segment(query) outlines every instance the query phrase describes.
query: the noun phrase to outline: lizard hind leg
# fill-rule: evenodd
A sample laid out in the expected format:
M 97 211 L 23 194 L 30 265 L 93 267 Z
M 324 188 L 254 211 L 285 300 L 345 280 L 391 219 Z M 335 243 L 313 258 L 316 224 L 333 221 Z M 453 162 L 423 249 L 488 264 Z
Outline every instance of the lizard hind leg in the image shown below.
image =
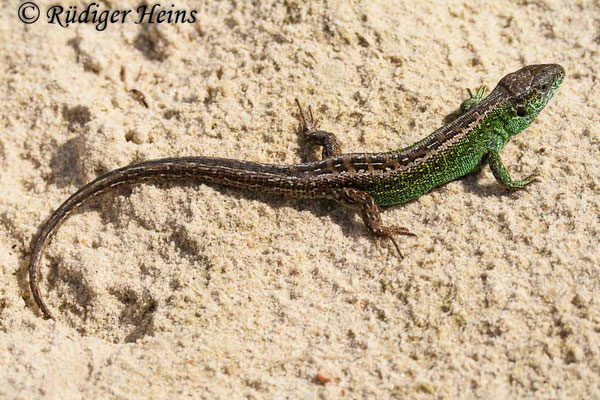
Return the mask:
M 377 237 L 388 239 L 392 242 L 401 258 L 404 258 L 398 244 L 395 239 L 395 235 L 417 236 L 404 227 L 390 227 L 382 225 L 380 210 L 372 196 L 365 192 L 352 188 L 341 188 L 339 189 L 332 189 L 331 193 L 334 200 L 339 203 L 349 208 L 359 211 L 364 222 L 368 230 Z
M 333 133 L 328 132 L 318 129 L 318 121 L 315 120 L 310 105 L 308 108 L 308 113 L 306 116 L 297 98 L 295 101 L 299 109 L 300 131 L 309 142 L 316 145 L 322 146 L 322 159 L 325 159 L 342 155 L 341 147 L 336 137 Z

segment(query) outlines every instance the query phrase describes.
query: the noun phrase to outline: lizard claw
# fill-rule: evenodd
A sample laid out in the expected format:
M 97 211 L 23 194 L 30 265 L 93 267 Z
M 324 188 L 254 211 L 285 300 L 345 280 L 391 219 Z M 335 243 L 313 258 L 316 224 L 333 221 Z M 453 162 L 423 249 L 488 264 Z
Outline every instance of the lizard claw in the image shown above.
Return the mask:
M 308 119 L 305 115 L 300 103 L 296 97 L 295 101 L 297 105 L 299 110 L 300 130 L 304 133 L 308 133 L 312 132 L 317 131 L 318 123 L 314 118 L 311 106 L 309 104 L 308 111 Z
M 388 237 L 393 244 L 397 251 L 400 258 L 403 259 L 404 257 L 400 249 L 398 244 L 393 235 Z
M 468 95 L 469 93 L 469 98 L 464 101 L 460 106 L 461 113 L 465 113 L 478 104 L 482 101 L 486 94 L 487 90 L 486 86 L 480 86 L 475 94 L 468 88 L 467 89 Z
M 531 184 L 538 182 L 542 182 L 541 181 L 538 177 L 541 175 L 537 172 L 534 172 L 522 179 L 514 183 L 518 186 L 516 186 L 516 189 L 524 189 Z
M 402 235 L 406 236 L 417 237 L 417 235 L 413 233 L 409 230 L 407 228 L 401 227 L 397 227 L 393 226 L 395 227 L 389 227 L 388 229 L 390 234 L 393 235 Z
M 408 236 L 417 237 L 417 235 L 411 232 L 406 228 L 402 227 L 397 227 L 382 227 L 380 232 L 377 233 L 377 236 L 390 240 L 396 249 L 400 258 L 404 258 L 403 254 L 400 250 L 399 245 L 395 238 L 396 235 L 401 235 Z
M 522 179 L 515 181 L 513 181 L 511 185 L 507 187 L 513 190 L 517 191 L 526 189 L 528 186 L 534 183 L 542 181 L 538 178 L 540 176 L 539 172 L 536 171 L 528 175 Z

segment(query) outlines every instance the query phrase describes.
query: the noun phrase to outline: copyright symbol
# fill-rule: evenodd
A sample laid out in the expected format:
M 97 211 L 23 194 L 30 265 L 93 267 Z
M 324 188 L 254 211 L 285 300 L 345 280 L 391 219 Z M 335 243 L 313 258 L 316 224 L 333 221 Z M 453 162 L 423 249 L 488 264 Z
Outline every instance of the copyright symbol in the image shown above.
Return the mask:
M 25 2 L 19 6 L 18 11 L 18 16 L 21 21 L 26 24 L 31 24 L 37 21 L 40 15 L 40 11 L 38 6 L 32 2 Z

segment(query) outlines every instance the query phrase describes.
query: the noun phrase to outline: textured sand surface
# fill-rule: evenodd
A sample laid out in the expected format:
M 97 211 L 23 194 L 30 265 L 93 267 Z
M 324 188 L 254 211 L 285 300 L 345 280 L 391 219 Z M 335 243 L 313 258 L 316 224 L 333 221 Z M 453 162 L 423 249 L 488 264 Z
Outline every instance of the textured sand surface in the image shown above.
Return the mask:
M 0 10 L 0 398 L 282 398 L 600 398 L 600 82 L 600 2 L 594 1 L 385 2 L 332 1 L 307 3 L 300 1 L 249 2 L 229 0 L 217 2 L 177 2 L 177 7 L 199 10 L 197 23 L 182 25 L 113 25 L 98 33 L 91 24 L 63 28 L 40 21 L 26 26 L 16 18 L 17 2 L 2 1 Z M 41 288 L 58 320 L 43 321 L 32 303 L 26 275 L 32 237 L 52 211 L 81 185 L 108 170 L 145 159 L 201 154 L 289 164 L 318 156 L 296 135 L 294 96 L 315 107 L 324 128 L 337 133 L 345 152 L 378 151 L 407 145 L 438 128 L 466 96 L 466 87 L 494 86 L 502 76 L 530 63 L 558 62 L 568 71 L 564 84 L 537 122 L 507 145 L 501 154 L 515 178 L 539 169 L 542 181 L 525 192 L 509 193 L 496 184 L 489 170 L 446 186 L 404 206 L 384 210 L 385 222 L 409 227 L 419 238 L 402 238 L 405 259 L 400 263 L 390 245 L 372 240 L 359 218 L 332 203 L 272 198 L 185 181 L 138 185 L 105 194 L 68 219 L 44 254 Z M 132 88 L 145 93 L 148 109 L 129 94 Z M 136 8 L 136 2 L 110 2 L 121 8 Z

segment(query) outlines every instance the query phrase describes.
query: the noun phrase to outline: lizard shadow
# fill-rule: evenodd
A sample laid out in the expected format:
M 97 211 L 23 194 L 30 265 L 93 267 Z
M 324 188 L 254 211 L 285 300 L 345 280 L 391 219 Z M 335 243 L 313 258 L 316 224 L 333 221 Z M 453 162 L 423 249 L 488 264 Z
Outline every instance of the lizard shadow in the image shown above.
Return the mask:
M 50 175 L 44 178 L 48 185 L 52 185 L 53 184 L 60 188 L 64 188 L 74 183 L 80 185 L 83 183 L 78 180 L 77 167 L 76 169 L 78 154 L 78 148 L 77 139 L 70 139 L 59 147 L 57 151 L 50 157 L 50 170 L 52 171 Z

